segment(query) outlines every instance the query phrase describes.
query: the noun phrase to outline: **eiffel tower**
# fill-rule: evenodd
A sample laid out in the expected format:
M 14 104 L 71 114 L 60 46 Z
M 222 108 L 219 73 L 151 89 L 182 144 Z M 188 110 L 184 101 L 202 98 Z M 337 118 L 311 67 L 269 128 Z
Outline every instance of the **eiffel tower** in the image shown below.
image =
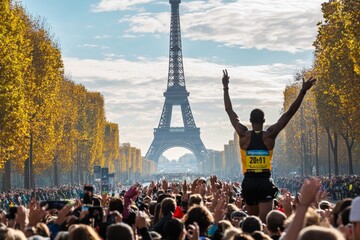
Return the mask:
M 165 101 L 158 127 L 154 129 L 154 139 L 146 154 L 146 158 L 157 162 L 162 153 L 171 148 L 176 147 L 183 147 L 193 152 L 199 162 L 204 161 L 207 155 L 207 151 L 200 137 L 200 128 L 197 129 L 188 100 L 189 93 L 186 89 L 182 55 L 181 35 L 180 24 L 179 5 L 182 0 L 169 0 L 171 7 L 170 43 L 169 58 L 169 67 L 167 89 L 164 93 Z M 180 106 L 181 110 L 184 127 L 170 127 L 173 106 Z

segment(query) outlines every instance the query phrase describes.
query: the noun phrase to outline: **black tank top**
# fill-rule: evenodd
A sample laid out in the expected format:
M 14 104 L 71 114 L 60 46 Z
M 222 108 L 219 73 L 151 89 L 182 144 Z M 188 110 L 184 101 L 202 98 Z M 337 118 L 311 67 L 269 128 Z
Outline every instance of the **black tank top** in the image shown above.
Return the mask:
M 269 150 L 266 146 L 263 140 L 263 131 L 259 131 L 257 134 L 257 131 L 252 130 L 251 133 L 251 140 L 249 145 L 246 150 L 255 150 L 253 149 L 260 150 Z
M 251 130 L 251 139 L 249 145 L 246 149 L 240 149 L 242 161 L 243 172 L 245 176 L 264 177 L 270 177 L 271 173 L 272 161 L 272 154 L 273 150 L 269 150 L 266 146 L 263 140 L 263 131 L 257 131 Z

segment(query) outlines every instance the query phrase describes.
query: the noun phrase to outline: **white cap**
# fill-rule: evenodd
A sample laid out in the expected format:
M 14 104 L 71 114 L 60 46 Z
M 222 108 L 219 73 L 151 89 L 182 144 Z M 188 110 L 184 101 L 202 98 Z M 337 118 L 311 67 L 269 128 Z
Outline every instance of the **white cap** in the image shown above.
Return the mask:
M 360 222 L 360 197 L 356 197 L 356 198 L 352 200 L 350 215 L 350 222 Z

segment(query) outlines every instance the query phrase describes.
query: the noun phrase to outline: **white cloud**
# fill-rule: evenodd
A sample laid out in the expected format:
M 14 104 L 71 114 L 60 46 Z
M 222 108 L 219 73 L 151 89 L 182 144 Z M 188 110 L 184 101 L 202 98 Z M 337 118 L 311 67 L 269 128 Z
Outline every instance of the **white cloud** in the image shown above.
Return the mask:
M 93 38 L 98 39 L 107 39 L 113 37 L 110 35 L 97 35 Z
M 78 45 L 78 47 L 91 48 L 96 48 L 100 46 L 94 44 L 90 44 L 84 43 L 86 44 Z
M 126 32 L 141 33 L 168 33 L 170 28 L 170 13 L 159 13 L 155 14 L 151 13 L 139 13 L 141 14 L 134 15 L 127 18 L 123 18 L 119 21 L 124 22 L 129 22 L 130 26 L 129 30 Z
M 305 1 L 291 0 L 286 1 L 278 0 L 240 0 L 229 3 L 223 3 L 219 0 L 207 1 L 184 2 L 180 4 L 181 9 L 180 13 L 181 17 L 182 36 L 194 40 L 214 41 L 225 45 L 246 48 L 266 49 L 276 51 L 285 51 L 293 53 L 306 50 L 313 49 L 311 42 L 315 39 L 317 28 L 316 23 L 321 20 L 321 4 L 324 0 L 303 0 Z M 122 22 L 128 21 L 130 25 L 128 32 L 139 33 L 168 33 L 170 21 L 170 12 L 165 13 L 141 13 L 121 20 Z
M 64 58 L 65 68 L 76 82 L 84 84 L 89 90 L 101 92 L 105 98 L 107 119 L 120 125 L 120 141 L 133 143 L 136 147 L 140 147 L 144 156 L 153 139 L 153 128 L 157 127 L 164 101 L 163 92 L 166 91 L 168 64 L 168 58 L 164 57 L 153 59 L 139 57 L 137 61 L 131 61 L 123 59 L 105 60 Z M 190 93 L 189 99 L 196 124 L 201 128 L 201 138 L 207 148 L 220 150 L 233 135 L 233 130 L 224 110 L 221 79 L 224 66 L 198 59 L 184 58 L 184 64 L 187 89 Z M 241 120 L 247 121 L 250 111 L 255 107 L 262 108 L 266 114 L 269 123 L 276 121 L 282 106 L 283 92 L 285 85 L 289 83 L 297 69 L 296 65 L 274 64 L 270 65 L 248 66 L 227 66 L 230 77 L 230 93 L 234 108 Z
M 141 4 L 148 3 L 149 3 L 155 0 L 101 0 L 100 3 L 91 5 L 91 7 L 92 11 L 97 12 L 120 11 L 118 10 L 122 11 L 132 9 L 136 6 Z

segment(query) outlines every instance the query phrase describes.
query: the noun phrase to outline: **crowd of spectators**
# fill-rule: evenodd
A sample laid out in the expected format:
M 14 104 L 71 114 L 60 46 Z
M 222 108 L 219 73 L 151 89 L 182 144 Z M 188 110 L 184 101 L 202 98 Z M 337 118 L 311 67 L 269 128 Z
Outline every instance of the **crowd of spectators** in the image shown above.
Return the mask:
M 47 239 L 76 240 L 121 239 L 128 240 L 143 239 L 147 240 L 156 239 L 192 240 L 205 239 L 219 240 L 224 239 L 282 239 L 286 240 L 297 239 L 303 240 L 320 239 L 360 239 L 360 197 L 356 198 L 359 178 L 355 176 L 344 176 L 329 179 L 313 177 L 309 178 L 277 179 L 282 190 L 274 202 L 274 207 L 263 222 L 256 216 L 248 215 L 241 194 L 241 184 L 237 182 L 227 182 L 212 176 L 207 179 L 200 177 L 190 182 L 169 181 L 165 178 L 145 186 L 138 183 L 115 194 L 104 193 L 97 195 L 92 184 L 79 187 L 66 186 L 59 188 L 46 188 L 29 191 L 18 189 L 1 194 L 0 229 L 0 239 Z M 338 200 L 327 199 L 326 191 L 338 184 L 343 187 L 346 181 L 347 189 L 352 183 L 351 197 Z M 334 195 L 337 197 L 349 195 Z
M 319 177 L 321 181 L 322 187 L 321 185 L 322 190 L 326 191 L 329 199 L 336 201 L 336 200 L 340 200 L 346 198 L 353 198 L 360 195 L 360 177 L 357 175 L 337 175 L 339 176 L 324 177 L 326 176 Z M 296 194 L 296 193 L 300 188 L 305 178 L 298 176 L 294 176 L 292 177 L 280 177 L 276 179 L 277 186 L 280 188 L 285 188 L 289 190 L 292 194 Z
M 55 187 L 51 187 L 31 189 L 32 190 L 24 189 L 14 189 L 10 191 L 4 192 L 0 192 L 0 209 L 9 209 L 9 205 L 15 205 L 20 206 L 18 205 L 28 206 L 34 198 L 40 201 L 50 200 L 71 199 L 75 199 L 80 197 L 83 190 L 82 186 L 71 186 L 65 185 L 67 186 Z

